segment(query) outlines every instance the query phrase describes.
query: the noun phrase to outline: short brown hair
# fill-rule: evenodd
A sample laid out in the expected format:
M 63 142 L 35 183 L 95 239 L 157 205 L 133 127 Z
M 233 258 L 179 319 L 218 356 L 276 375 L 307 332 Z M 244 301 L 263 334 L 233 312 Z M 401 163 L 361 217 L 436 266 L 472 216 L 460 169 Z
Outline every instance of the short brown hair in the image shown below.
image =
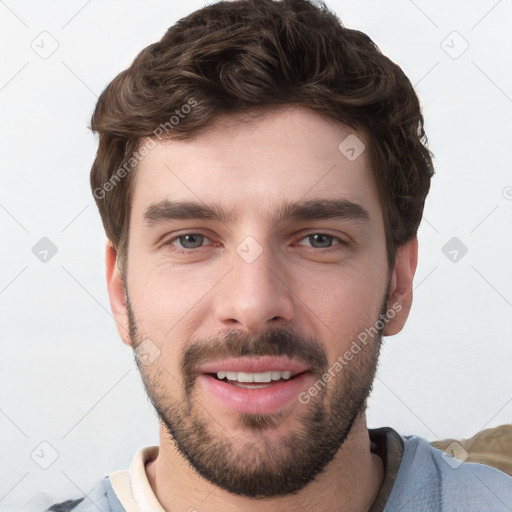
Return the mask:
M 397 248 L 416 236 L 433 172 L 432 155 L 428 149 L 419 102 L 412 85 L 401 69 L 381 52 L 366 34 L 344 27 L 339 19 L 321 2 L 317 4 L 309 0 L 238 0 L 213 4 L 193 12 L 170 27 L 162 39 L 141 51 L 130 67 L 117 75 L 101 94 L 92 117 L 91 129 L 99 134 L 99 146 L 91 172 L 91 185 L 107 235 L 117 252 L 122 270 L 127 252 L 131 192 L 139 151 L 143 142 L 161 139 L 187 139 L 213 122 L 217 115 L 273 105 L 300 105 L 339 121 L 365 134 L 371 169 L 377 184 L 385 224 L 388 264 L 394 266 Z

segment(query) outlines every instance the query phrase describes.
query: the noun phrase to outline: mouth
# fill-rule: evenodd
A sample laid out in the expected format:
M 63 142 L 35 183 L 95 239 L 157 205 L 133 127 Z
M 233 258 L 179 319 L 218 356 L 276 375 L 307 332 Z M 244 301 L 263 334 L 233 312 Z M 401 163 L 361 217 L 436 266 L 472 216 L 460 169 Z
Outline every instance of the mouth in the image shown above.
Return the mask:
M 230 411 L 255 414 L 262 414 L 274 412 L 296 401 L 299 393 L 305 389 L 312 376 L 307 366 L 295 360 L 272 356 L 263 356 L 258 358 L 249 358 L 239 357 L 207 364 L 199 368 L 197 377 L 206 392 L 217 404 Z

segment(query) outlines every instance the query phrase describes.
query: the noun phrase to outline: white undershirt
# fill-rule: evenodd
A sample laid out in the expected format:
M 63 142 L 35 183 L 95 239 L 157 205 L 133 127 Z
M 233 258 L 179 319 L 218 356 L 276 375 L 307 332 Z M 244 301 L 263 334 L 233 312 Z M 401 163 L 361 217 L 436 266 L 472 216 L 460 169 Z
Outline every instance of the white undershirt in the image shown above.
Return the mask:
M 117 497 L 127 512 L 165 512 L 161 505 L 158 501 L 151 487 L 146 473 L 145 466 L 147 462 L 156 458 L 159 450 L 159 446 L 151 446 L 140 449 L 136 454 L 128 470 L 118 471 L 108 476 Z

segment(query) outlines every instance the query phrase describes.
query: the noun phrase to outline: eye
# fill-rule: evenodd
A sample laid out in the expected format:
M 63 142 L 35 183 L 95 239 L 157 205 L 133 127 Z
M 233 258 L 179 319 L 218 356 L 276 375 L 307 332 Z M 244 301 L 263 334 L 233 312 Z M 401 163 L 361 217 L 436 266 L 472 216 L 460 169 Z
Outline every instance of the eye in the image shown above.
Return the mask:
M 209 245 L 215 246 L 214 242 L 207 245 L 206 241 L 211 241 L 208 237 L 199 233 L 194 233 L 185 233 L 172 237 L 161 245 L 173 253 L 184 254 L 182 253 L 192 252 L 196 249 Z M 314 249 L 323 249 L 327 251 L 332 248 L 335 249 L 336 245 L 347 246 L 347 242 L 340 238 L 326 233 L 312 233 L 299 240 L 295 245 L 309 246 Z M 305 241 L 309 242 L 309 244 L 302 243 Z
M 344 246 L 348 244 L 343 240 L 338 237 L 325 233 L 314 233 L 306 236 L 299 241 L 298 245 L 305 245 L 300 242 L 307 239 L 313 248 L 326 249 L 333 247 L 333 241 L 337 241 L 340 245 Z
M 206 236 L 198 233 L 186 233 L 174 237 L 166 241 L 163 245 L 173 252 L 182 253 L 195 249 L 202 247 L 205 240 L 209 240 Z M 186 250 L 178 250 L 181 248 Z

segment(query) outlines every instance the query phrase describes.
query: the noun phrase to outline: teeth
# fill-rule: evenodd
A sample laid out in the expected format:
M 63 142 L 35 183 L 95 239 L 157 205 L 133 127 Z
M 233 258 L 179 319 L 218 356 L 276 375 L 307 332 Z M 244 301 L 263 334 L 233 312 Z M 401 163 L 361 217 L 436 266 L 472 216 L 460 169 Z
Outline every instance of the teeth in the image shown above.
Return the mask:
M 245 374 L 248 375 L 252 375 L 252 381 L 255 382 L 269 382 L 272 380 L 271 375 L 271 371 L 266 371 L 268 372 L 249 374 Z
M 217 374 L 218 379 L 222 380 L 222 379 L 226 378 L 231 381 L 236 381 L 245 383 L 247 382 L 266 383 L 283 379 L 287 380 L 291 378 L 293 372 L 289 371 L 271 371 L 256 373 L 235 372 L 225 371 L 219 371 Z

